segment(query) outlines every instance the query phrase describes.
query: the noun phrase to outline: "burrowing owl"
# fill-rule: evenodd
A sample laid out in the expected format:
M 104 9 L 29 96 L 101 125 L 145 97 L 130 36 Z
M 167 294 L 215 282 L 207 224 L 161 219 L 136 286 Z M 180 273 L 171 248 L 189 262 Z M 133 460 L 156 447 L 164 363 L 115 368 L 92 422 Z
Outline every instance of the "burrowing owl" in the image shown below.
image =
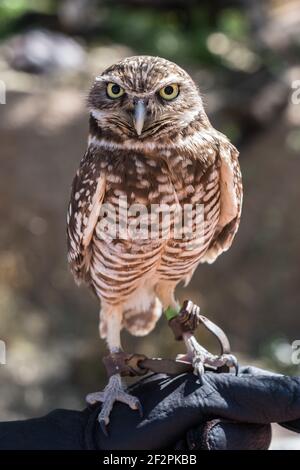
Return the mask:
M 163 310 L 174 316 L 180 307 L 174 297 L 175 288 L 180 281 L 189 282 L 199 262 L 212 262 L 230 247 L 239 225 L 242 201 L 242 185 L 237 150 L 226 137 L 212 127 L 205 112 L 199 90 L 189 75 L 177 65 L 162 58 L 139 56 L 128 58 L 110 67 L 97 77 L 89 93 L 90 131 L 87 150 L 74 179 L 68 213 L 68 258 L 73 275 L 78 282 L 85 281 L 101 300 L 100 321 L 100 336 L 106 339 L 110 353 L 121 351 L 120 332 L 124 327 L 136 336 L 145 335 L 153 329 Z M 88 397 L 90 403 L 99 400 L 104 402 L 99 418 L 103 422 L 108 422 L 108 415 L 115 399 L 138 409 L 138 400 L 124 392 L 119 374 L 113 374 L 103 392 L 92 394 Z M 148 236 L 121 234 L 121 230 L 114 230 L 115 222 L 123 227 L 137 220 L 141 214 L 130 210 L 126 221 L 126 209 L 136 205 L 146 208 L 149 217 L 138 221 L 148 229 L 154 219 L 159 222 Z M 189 218 L 193 228 L 202 213 L 201 235 L 196 231 L 186 237 L 183 224 L 182 237 L 174 232 L 178 208 L 190 207 Z M 169 208 L 169 231 L 161 218 L 155 218 L 161 207 Z M 203 208 L 200 215 L 195 206 Z

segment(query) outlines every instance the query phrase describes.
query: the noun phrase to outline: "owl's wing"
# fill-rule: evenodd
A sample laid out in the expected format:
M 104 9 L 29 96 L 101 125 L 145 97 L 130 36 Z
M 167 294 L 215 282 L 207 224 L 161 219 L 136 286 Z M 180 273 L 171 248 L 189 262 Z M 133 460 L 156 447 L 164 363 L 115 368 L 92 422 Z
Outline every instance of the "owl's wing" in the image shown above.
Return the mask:
M 239 226 L 241 214 L 243 194 L 242 179 L 238 158 L 239 154 L 237 150 L 231 143 L 227 142 L 221 141 L 219 147 L 219 153 L 218 157 L 220 166 L 220 218 L 213 238 L 205 255 L 201 258 L 201 262 L 205 262 L 212 263 L 223 252 L 227 251 L 231 245 Z
M 88 149 L 85 155 L 81 161 L 79 169 L 76 174 L 72 184 L 71 194 L 67 217 L 68 259 L 72 273 L 76 281 L 79 283 L 83 280 L 89 282 L 90 245 L 100 212 L 102 203 L 105 193 L 106 180 L 105 175 L 101 170 L 99 162 L 95 159 L 95 155 Z

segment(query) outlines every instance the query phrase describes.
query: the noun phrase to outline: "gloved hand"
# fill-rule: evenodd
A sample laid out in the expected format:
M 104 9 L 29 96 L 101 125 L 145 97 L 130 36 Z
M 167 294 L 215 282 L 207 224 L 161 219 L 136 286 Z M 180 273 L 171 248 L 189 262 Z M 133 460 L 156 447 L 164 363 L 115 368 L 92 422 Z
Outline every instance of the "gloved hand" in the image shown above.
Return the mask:
M 238 377 L 232 374 L 206 372 L 203 386 L 192 373 L 178 376 L 152 375 L 139 381 L 131 388 L 131 392 L 140 398 L 144 411 L 144 417 L 140 418 L 138 413 L 119 403 L 115 404 L 110 417 L 109 436 L 103 434 L 97 420 L 101 405 L 95 405 L 82 411 L 56 410 L 42 418 L 0 424 L 0 449 L 95 449 L 110 450 L 139 449 L 150 450 L 175 449 L 179 450 L 220 449 L 267 449 L 271 438 L 270 423 L 276 422 L 296 432 L 300 432 L 300 377 L 288 377 L 251 367 L 243 367 Z

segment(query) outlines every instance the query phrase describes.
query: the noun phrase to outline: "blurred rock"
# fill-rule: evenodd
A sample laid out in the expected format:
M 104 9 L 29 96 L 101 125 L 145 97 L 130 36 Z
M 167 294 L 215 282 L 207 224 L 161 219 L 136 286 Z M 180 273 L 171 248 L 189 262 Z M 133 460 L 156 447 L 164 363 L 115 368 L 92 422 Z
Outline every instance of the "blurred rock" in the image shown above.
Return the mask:
M 99 26 L 105 17 L 104 11 L 99 12 L 99 5 L 102 3 L 97 0 L 64 0 L 59 2 L 58 9 L 58 17 L 60 22 L 64 29 L 69 32 L 82 34 L 83 33 L 87 33 L 94 30 Z
M 285 0 L 284 2 L 274 1 L 268 15 L 268 20 L 260 32 L 262 39 L 266 46 L 277 49 L 278 51 L 291 53 L 288 49 L 292 46 L 299 46 L 300 42 L 299 27 L 300 29 L 300 15 L 299 0 Z
M 4 45 L 5 56 L 8 63 L 13 69 L 39 74 L 45 74 L 71 70 L 83 70 L 86 60 L 86 54 L 82 46 L 75 40 L 63 34 L 41 29 L 36 29 L 13 37 L 7 41 Z

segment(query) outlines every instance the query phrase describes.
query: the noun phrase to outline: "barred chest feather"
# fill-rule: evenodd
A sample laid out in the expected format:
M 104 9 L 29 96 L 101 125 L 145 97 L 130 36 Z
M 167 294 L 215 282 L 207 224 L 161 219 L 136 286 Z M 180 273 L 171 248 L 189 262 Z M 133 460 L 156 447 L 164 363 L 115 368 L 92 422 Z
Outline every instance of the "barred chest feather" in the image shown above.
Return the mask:
M 189 277 L 205 252 L 215 232 L 220 212 L 219 166 L 216 159 L 217 151 L 213 147 L 207 148 L 198 153 L 196 158 L 189 152 L 179 152 L 167 150 L 145 153 L 123 150 L 115 151 L 98 161 L 106 179 L 103 205 L 107 204 L 114 209 L 118 225 L 134 226 L 137 215 L 135 210 L 131 212 L 132 206 L 143 205 L 147 210 L 146 220 L 139 214 L 140 225 L 151 223 L 154 209 L 161 211 L 162 205 L 166 205 L 170 210 L 170 217 L 163 226 L 162 219 L 154 219 L 160 221 L 158 225 L 148 227 L 148 235 L 145 239 L 145 231 L 139 238 L 137 229 L 134 237 L 123 238 L 111 236 L 110 229 L 104 238 L 100 217 L 93 235 L 90 268 L 91 279 L 97 294 L 111 303 L 116 299 L 127 297 L 136 290 L 142 278 L 154 284 L 164 279 L 178 281 Z M 200 216 L 202 225 L 201 233 L 196 232 L 188 236 L 175 236 L 174 228 L 179 219 L 176 210 L 179 206 L 183 209 L 189 204 L 189 227 L 194 229 Z M 125 213 L 120 208 L 120 197 L 129 209 L 126 222 L 122 219 Z M 197 212 L 197 205 L 200 205 L 200 212 Z

